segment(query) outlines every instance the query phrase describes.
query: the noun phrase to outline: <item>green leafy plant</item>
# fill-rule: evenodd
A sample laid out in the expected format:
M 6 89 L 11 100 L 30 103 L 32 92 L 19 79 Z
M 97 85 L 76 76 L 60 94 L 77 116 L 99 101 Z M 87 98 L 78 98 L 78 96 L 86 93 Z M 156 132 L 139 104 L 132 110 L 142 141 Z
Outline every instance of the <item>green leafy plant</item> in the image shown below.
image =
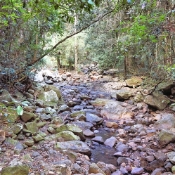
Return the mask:
M 23 108 L 19 105 L 16 110 L 18 115 L 21 116 L 23 115 Z

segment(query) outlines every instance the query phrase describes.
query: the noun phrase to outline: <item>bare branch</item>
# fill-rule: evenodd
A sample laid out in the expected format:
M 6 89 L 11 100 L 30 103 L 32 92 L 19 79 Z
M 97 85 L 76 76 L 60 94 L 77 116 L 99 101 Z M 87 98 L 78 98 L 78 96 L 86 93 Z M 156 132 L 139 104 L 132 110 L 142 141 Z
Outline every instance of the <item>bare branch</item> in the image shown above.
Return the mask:
M 101 20 L 102 19 L 106 16 L 114 11 L 114 9 L 113 9 L 109 11 L 100 16 L 96 19 L 94 20 L 89 24 L 77 31 L 67 36 L 61 40 L 50 49 L 40 57 L 29 64 L 28 65 L 28 66 L 32 66 L 33 65 L 39 61 L 44 57 L 50 53 L 52 51 L 58 47 L 58 45 L 59 45 L 68 39 L 75 35 L 80 33 L 84 30 L 88 28 L 93 24 Z

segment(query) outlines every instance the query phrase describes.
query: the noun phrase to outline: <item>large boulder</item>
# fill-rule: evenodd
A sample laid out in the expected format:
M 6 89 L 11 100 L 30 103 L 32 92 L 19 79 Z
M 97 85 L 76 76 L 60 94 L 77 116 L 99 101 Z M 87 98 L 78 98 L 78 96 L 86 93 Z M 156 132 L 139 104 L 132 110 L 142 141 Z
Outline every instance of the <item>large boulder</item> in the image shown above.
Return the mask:
M 138 77 L 132 77 L 132 78 L 125 80 L 127 85 L 127 86 L 131 87 L 135 87 L 134 88 L 141 85 L 143 81 L 142 78 Z
M 133 95 L 137 92 L 135 91 L 137 90 L 126 87 L 123 87 L 122 89 L 116 91 L 116 98 L 119 100 L 126 100 L 133 96 L 135 96 Z
M 146 96 L 144 100 L 145 103 L 159 110 L 162 110 L 166 108 L 166 107 L 170 102 L 169 98 L 161 93 L 161 92 L 156 91 L 154 92 L 152 93 L 154 94 Z
M 64 103 L 63 100 L 60 90 L 56 87 L 51 85 L 48 85 L 44 86 L 45 87 L 39 89 L 38 92 L 38 96 L 37 94 L 38 100 L 38 101 L 42 101 L 46 107 L 47 106 L 56 107 L 56 106 Z
M 154 125 L 155 128 L 158 129 L 168 129 L 175 128 L 175 116 L 173 114 L 167 113 L 163 113 L 165 114 L 161 114 L 161 119 L 157 121 Z
M 175 141 L 175 133 L 171 131 L 163 129 L 162 129 L 158 136 L 158 140 L 161 146 L 165 146 L 167 144 Z
M 167 82 L 162 82 L 159 84 L 158 85 L 156 89 L 156 90 L 161 91 L 166 94 L 166 93 L 170 94 L 171 92 L 171 88 L 175 86 L 174 82 L 172 81 L 165 81 Z
M 133 114 L 132 110 L 133 106 L 123 102 L 115 101 L 111 101 L 109 102 L 105 105 L 101 111 L 101 116 L 106 119 L 111 120 L 125 119 L 127 120 L 132 118 L 134 114 Z

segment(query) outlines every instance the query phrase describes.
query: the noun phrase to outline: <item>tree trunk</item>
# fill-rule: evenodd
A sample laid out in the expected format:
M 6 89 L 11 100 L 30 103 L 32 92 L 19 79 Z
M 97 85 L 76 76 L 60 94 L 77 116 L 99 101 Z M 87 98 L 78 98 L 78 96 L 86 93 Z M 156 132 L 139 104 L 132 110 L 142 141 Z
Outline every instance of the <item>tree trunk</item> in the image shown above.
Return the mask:
M 78 67 L 78 42 L 77 35 L 73 36 L 75 37 L 74 44 L 74 55 L 75 53 L 74 58 L 74 66 L 77 73 Z M 77 28 L 76 24 L 77 26 L 77 14 L 75 14 L 75 22 L 74 20 L 75 34 L 77 31 L 76 26 Z

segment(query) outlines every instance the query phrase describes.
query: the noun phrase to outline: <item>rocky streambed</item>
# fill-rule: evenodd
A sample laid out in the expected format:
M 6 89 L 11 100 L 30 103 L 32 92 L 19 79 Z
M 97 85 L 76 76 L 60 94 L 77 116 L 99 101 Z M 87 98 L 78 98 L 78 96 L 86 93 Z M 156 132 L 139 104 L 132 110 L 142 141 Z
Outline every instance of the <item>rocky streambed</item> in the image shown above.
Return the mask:
M 0 138 L 0 169 L 2 175 L 28 175 L 85 175 L 92 174 L 105 175 L 125 175 L 129 174 L 158 175 L 162 174 L 169 175 L 175 173 L 175 151 L 174 147 L 175 135 L 175 121 L 173 99 L 173 89 L 174 85 L 173 82 L 159 83 L 154 91 L 151 89 L 143 88 L 143 79 L 139 77 L 135 77 L 124 81 L 112 75 L 102 75 L 95 71 L 88 74 L 77 75 L 67 72 L 56 76 L 52 74 L 41 76 L 39 85 L 28 91 L 24 96 L 18 92 L 11 94 L 4 89 L 1 90 L 0 99 L 0 115 L 1 119 Z M 21 116 L 16 115 L 16 107 L 19 105 L 23 106 L 24 112 Z M 168 97 L 163 94 L 170 94 Z

